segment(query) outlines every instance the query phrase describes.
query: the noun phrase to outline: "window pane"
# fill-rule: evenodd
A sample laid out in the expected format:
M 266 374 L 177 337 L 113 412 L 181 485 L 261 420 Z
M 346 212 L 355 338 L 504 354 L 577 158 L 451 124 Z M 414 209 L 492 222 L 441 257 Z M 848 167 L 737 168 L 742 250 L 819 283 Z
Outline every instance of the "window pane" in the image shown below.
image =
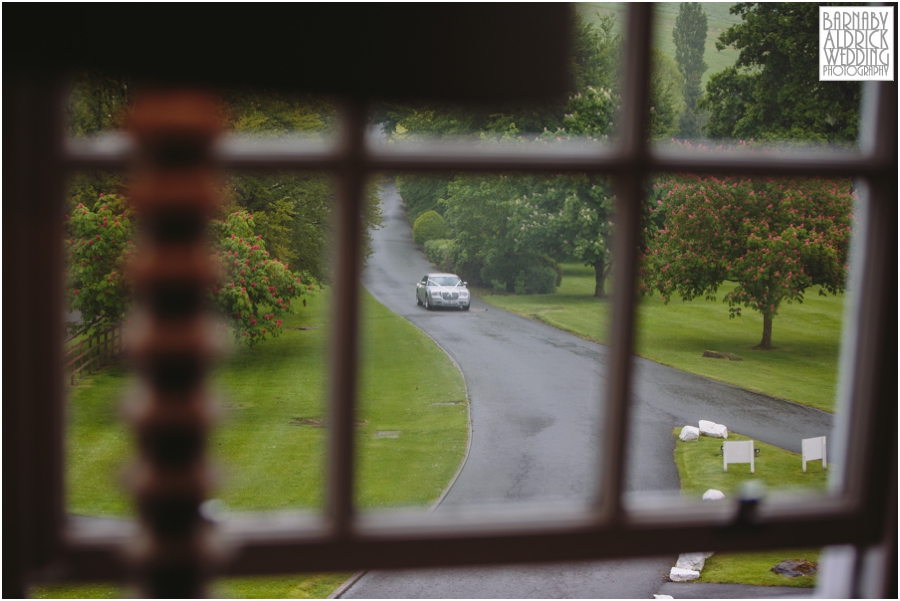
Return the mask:
M 256 172 L 230 174 L 225 186 L 226 214 L 214 224 L 217 257 L 224 274 L 220 289 L 215 292 L 222 342 L 229 354 L 214 375 L 214 383 L 224 405 L 224 419 L 215 427 L 211 447 L 213 457 L 226 468 L 223 485 L 216 495 L 219 513 L 293 509 L 321 509 L 324 502 L 324 473 L 326 440 L 327 350 L 330 317 L 331 249 L 331 214 L 334 201 L 333 179 L 322 173 Z
M 135 218 L 127 203 L 127 192 L 123 174 L 103 172 L 80 172 L 70 177 L 66 191 L 66 239 L 63 246 L 66 253 L 66 276 L 64 306 L 67 331 L 64 352 L 64 376 L 68 385 L 66 420 L 66 497 L 68 513 L 79 516 L 127 517 L 135 515 L 131 497 L 121 486 L 122 472 L 132 453 L 133 437 L 130 429 L 120 418 L 121 400 L 134 381 L 121 362 L 123 320 L 133 307 L 126 264 L 135 255 L 137 235 Z
M 820 147 L 853 148 L 857 145 L 862 88 L 860 82 L 838 81 L 819 81 L 819 9 L 817 4 L 791 3 L 730 4 L 726 3 L 657 3 L 655 7 L 654 53 L 660 61 L 673 69 L 669 87 L 676 118 L 668 135 L 656 137 L 662 141 L 672 139 L 707 145 L 711 142 L 782 143 Z M 657 102 L 654 110 L 669 110 L 667 103 Z
M 617 137 L 621 104 L 621 66 L 623 59 L 622 31 L 625 17 L 621 5 L 603 3 L 595 5 L 578 5 L 575 16 L 570 62 L 572 70 L 572 88 L 566 97 L 540 104 L 515 102 L 492 105 L 469 105 L 438 102 L 382 102 L 375 105 L 371 113 L 372 123 L 379 124 L 382 134 L 375 140 L 402 148 L 406 144 L 422 140 L 463 141 L 488 141 L 520 150 L 561 140 L 575 140 L 606 144 Z
M 364 391 L 375 382 L 387 385 L 388 371 L 368 369 L 378 361 L 407 364 L 394 397 L 402 400 L 405 428 L 382 425 L 364 435 L 373 440 L 362 445 L 404 447 L 398 455 L 407 465 L 406 482 L 437 478 L 422 503 L 433 503 L 449 483 L 454 482 L 441 506 L 550 501 L 589 502 L 596 493 L 606 350 L 614 224 L 614 196 L 608 179 L 581 175 L 453 174 L 446 175 L 402 173 L 388 179 L 379 187 L 385 226 L 372 232 L 373 248 L 363 283 L 377 302 L 424 331 L 438 346 L 402 321 L 403 331 L 429 348 L 401 361 L 409 343 L 369 347 L 366 341 Z M 363 489 L 377 467 L 363 455 L 360 469 Z M 384 307 L 372 304 L 364 333 L 377 324 Z M 458 479 L 451 479 L 465 457 Z M 473 428 L 467 448 L 469 419 Z M 568 333 L 583 328 L 582 337 Z M 424 457 L 436 457 L 425 466 Z
M 676 175 L 658 176 L 647 201 L 637 341 L 636 398 L 631 427 L 632 451 L 640 459 L 629 462 L 630 492 L 679 491 L 684 498 L 698 500 L 712 488 L 729 498 L 739 497 L 752 479 L 771 492 L 824 493 L 845 466 L 837 462 L 835 428 L 842 410 L 837 403 L 838 367 L 850 266 L 850 243 L 860 205 L 857 185 L 851 179 Z

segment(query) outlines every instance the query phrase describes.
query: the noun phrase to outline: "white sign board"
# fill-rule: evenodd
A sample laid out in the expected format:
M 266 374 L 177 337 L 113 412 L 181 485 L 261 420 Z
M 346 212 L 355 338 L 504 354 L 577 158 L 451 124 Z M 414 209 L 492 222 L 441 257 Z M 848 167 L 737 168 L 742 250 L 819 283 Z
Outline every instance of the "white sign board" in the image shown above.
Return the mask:
M 807 470 L 807 461 L 817 460 L 821 459 L 823 468 L 827 470 L 826 445 L 826 436 L 812 438 L 802 440 L 802 466 L 804 474 Z
M 738 441 L 724 442 L 723 447 L 724 469 L 727 473 L 727 467 L 729 463 L 750 463 L 750 472 L 754 473 L 755 464 L 754 461 L 755 456 L 754 449 L 754 444 L 752 440 L 750 441 Z

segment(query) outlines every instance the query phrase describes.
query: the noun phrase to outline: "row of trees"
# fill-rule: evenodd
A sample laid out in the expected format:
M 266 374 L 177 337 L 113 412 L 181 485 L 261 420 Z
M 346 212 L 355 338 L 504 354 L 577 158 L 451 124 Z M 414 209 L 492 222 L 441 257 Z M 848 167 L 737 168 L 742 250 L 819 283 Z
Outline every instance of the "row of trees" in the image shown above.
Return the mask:
M 724 299 L 734 317 L 745 307 L 760 312 L 765 320 L 760 348 L 772 348 L 772 321 L 782 303 L 802 302 L 806 290 L 817 285 L 820 293 L 837 293 L 844 289 L 849 234 L 854 197 L 850 180 L 739 178 L 714 178 L 683 174 L 659 178 L 647 198 L 641 291 L 660 294 L 667 303 L 673 296 L 714 298 L 723 281 L 737 284 Z M 452 177 L 400 176 L 397 184 L 413 218 L 428 210 L 443 214 L 452 237 L 448 240 L 426 242 L 426 251 L 435 263 L 457 271 L 467 280 L 518 293 L 550 292 L 560 279 L 553 259 L 577 260 L 595 268 L 595 296 L 602 297 L 613 258 L 610 251 L 615 221 L 613 191 L 607 179 L 576 175 L 530 176 L 460 174 Z M 490 122 L 482 121 L 482 143 L 487 143 L 552 144 L 576 135 L 599 139 L 613 135 L 620 101 L 608 75 L 615 73 L 619 41 L 609 17 L 596 28 L 581 23 L 576 38 L 575 70 L 583 87 L 569 99 L 555 126 L 533 137 L 518 131 L 514 114 L 493 114 Z M 699 83 L 707 67 L 702 58 L 708 23 L 699 3 L 683 3 L 673 32 L 684 109 L 676 121 L 674 113 L 652 109 L 652 136 L 660 138 L 677 128 L 682 134 L 696 135 L 706 117 L 701 110 L 710 110 L 710 130 L 726 138 L 747 131 L 764 140 L 790 136 L 778 120 L 758 119 L 750 129 L 748 120 L 724 132 L 725 111 L 715 75 L 702 98 Z M 767 72 L 774 60 L 757 49 L 768 44 L 767 26 L 794 43 L 809 44 L 806 34 L 816 23 L 806 10 L 793 39 L 780 19 L 789 10 L 741 4 L 731 10 L 745 18 L 721 37 L 741 49 L 740 77 L 755 81 L 757 95 L 775 94 L 778 78 Z M 466 120 L 463 112 L 395 110 L 389 128 L 403 136 L 416 132 L 438 135 L 470 131 L 477 119 Z M 800 122 L 807 135 L 793 136 L 804 140 L 851 141 L 856 131 L 848 126 L 858 105 L 851 93 L 841 101 L 843 129 L 821 130 L 817 122 Z M 743 101 L 746 114 L 758 112 L 756 96 L 728 98 L 729 108 Z M 659 87 L 661 77 L 655 77 L 653 99 L 672 98 L 672 88 Z M 815 62 L 806 56 L 808 73 L 816 73 Z M 684 151 L 711 152 L 684 144 Z

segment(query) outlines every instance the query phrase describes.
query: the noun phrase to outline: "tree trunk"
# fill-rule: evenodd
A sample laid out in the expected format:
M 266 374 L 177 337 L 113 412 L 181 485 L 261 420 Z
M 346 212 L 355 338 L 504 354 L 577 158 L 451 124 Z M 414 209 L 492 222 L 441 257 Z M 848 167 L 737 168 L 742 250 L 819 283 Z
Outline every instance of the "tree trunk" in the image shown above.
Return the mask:
M 759 350 L 771 350 L 776 348 L 772 346 L 772 329 L 773 313 L 763 313 L 764 320 L 763 329 L 763 334 L 761 343 L 753 348 Z
M 592 263 L 595 271 L 595 289 L 594 298 L 606 298 L 605 286 L 606 272 L 604 261 L 602 259 Z

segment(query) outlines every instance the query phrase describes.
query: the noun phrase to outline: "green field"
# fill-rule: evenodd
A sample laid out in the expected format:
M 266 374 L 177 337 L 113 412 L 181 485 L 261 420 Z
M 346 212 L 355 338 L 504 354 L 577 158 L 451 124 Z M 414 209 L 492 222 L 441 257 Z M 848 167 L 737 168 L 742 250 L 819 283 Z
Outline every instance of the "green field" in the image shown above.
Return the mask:
M 762 334 L 762 315 L 747 309 L 741 317 L 730 319 L 727 307 L 720 299 L 733 287 L 727 284 L 721 287 L 718 301 L 695 300 L 691 301 L 672 300 L 667 306 L 656 296 L 642 298 L 638 309 L 637 354 L 655 361 L 685 371 L 829 411 L 834 411 L 839 348 L 843 310 L 843 295 L 819 297 L 817 289 L 808 289 L 804 303 L 784 304 L 773 322 L 773 343 L 778 349 L 771 351 L 756 351 L 751 348 L 760 342 Z M 607 343 L 610 302 L 593 298 L 594 280 L 592 268 L 577 264 L 564 264 L 562 284 L 555 293 L 544 295 L 498 295 L 489 290 L 478 290 L 478 295 L 491 304 L 601 343 Z M 732 353 L 743 358 L 741 362 L 701 357 L 705 350 Z
M 284 334 L 253 349 L 238 348 L 214 374 L 216 389 L 223 402 L 223 418 L 215 428 L 210 444 L 212 458 L 222 469 L 223 481 L 215 496 L 234 512 L 322 508 L 325 440 L 326 328 L 327 293 L 309 297 L 309 306 L 286 319 Z M 358 419 L 357 505 L 368 508 L 395 506 L 428 506 L 440 496 L 463 460 L 468 436 L 468 412 L 465 384 L 457 368 L 427 335 L 399 316 L 392 313 L 365 294 L 363 301 L 361 379 Z M 74 514 L 124 517 L 134 514 L 120 477 L 132 451 L 130 429 L 120 421 L 120 400 L 132 383 L 123 368 L 111 368 L 80 381 L 71 391 L 68 409 L 67 459 L 67 505 Z M 224 596 L 325 596 L 349 575 L 305 576 L 224 581 Z M 68 589 L 78 596 L 103 596 L 112 589 L 104 584 L 80 588 L 39 587 L 34 594 L 63 596 Z
M 703 3 L 703 10 L 707 13 L 708 27 L 704 58 L 709 67 L 702 77 L 701 84 L 705 87 L 710 75 L 733 65 L 738 58 L 739 52 L 731 47 L 719 52 L 715 46 L 715 42 L 728 26 L 742 22 L 739 16 L 729 14 L 730 3 Z M 679 9 L 679 3 L 657 3 L 655 7 L 653 44 L 674 60 L 675 50 L 672 34 Z M 574 5 L 578 13 L 590 22 L 596 20 L 598 14 L 615 14 L 621 31 L 624 22 L 625 12 L 625 3 L 578 3 Z
M 675 460 L 681 480 L 682 495 L 696 499 L 711 488 L 723 491 L 727 497 L 733 497 L 742 483 L 752 479 L 763 482 L 768 489 L 822 491 L 827 485 L 827 474 L 820 461 L 808 462 L 806 474 L 802 471 L 801 455 L 757 441 L 753 445 L 761 451 L 755 462 L 755 473 L 750 475 L 749 464 L 729 464 L 728 472 L 724 472 L 720 447 L 723 441 L 715 438 L 701 437 L 699 441 L 691 442 L 676 441 Z M 817 563 L 820 551 L 813 549 L 795 549 L 747 553 L 717 553 L 708 559 L 698 582 L 744 584 L 768 586 L 814 587 L 816 580 L 815 575 L 790 578 L 771 572 L 770 568 L 786 559 L 805 559 Z M 727 440 L 750 440 L 744 436 L 730 432 Z M 674 437 L 680 433 L 680 427 L 673 431 Z

